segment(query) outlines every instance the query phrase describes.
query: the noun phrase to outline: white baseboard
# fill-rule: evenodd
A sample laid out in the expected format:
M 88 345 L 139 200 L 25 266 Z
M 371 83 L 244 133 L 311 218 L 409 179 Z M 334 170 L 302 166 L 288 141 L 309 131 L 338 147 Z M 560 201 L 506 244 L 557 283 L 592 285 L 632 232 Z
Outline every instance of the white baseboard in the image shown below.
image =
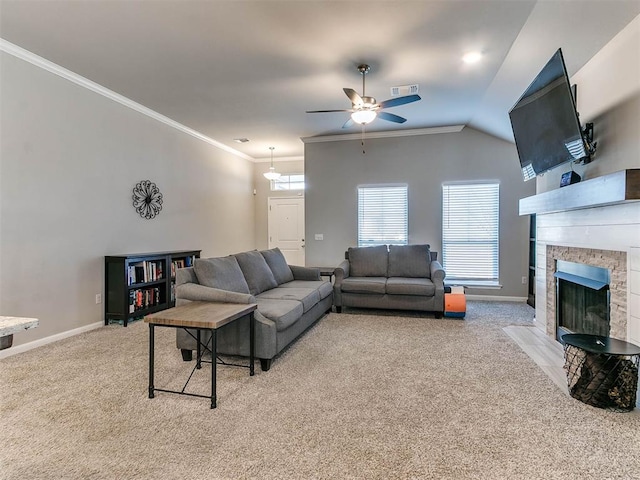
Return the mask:
M 528 297 L 504 296 L 480 295 L 472 295 L 466 294 L 466 300 L 489 301 L 493 301 L 516 302 L 526 302 Z
M 97 322 L 95 323 L 53 335 L 47 337 L 23 344 L 5 349 L 0 351 L 0 359 L 6 358 L 42 346 L 70 337 L 92 330 L 99 328 L 104 325 L 104 322 Z

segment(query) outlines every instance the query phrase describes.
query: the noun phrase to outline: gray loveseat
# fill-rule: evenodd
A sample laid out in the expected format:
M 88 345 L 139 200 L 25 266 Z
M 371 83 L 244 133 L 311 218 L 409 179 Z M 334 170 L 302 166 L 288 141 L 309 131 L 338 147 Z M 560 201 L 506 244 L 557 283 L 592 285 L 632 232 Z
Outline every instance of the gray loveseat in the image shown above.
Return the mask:
M 260 359 L 262 370 L 269 370 L 273 358 L 310 326 L 327 312 L 331 310 L 333 299 L 331 283 L 321 280 L 319 269 L 299 266 L 289 266 L 280 250 L 276 248 L 270 250 L 245 252 L 225 257 L 202 259 L 196 259 L 193 267 L 178 270 L 176 280 L 176 304 L 180 305 L 190 301 L 205 301 L 229 303 L 256 303 L 255 356 Z M 249 320 L 248 316 L 221 328 L 217 335 L 217 352 L 221 354 L 249 356 Z M 196 341 L 182 329 L 177 329 L 177 347 L 181 349 L 184 361 L 192 360 L 192 351 L 196 349 Z M 203 337 L 203 341 L 208 341 L 208 337 Z
M 444 311 L 444 283 L 445 273 L 440 263 L 436 260 L 437 254 L 430 251 L 429 245 L 408 245 L 404 246 L 390 245 L 349 248 L 345 255 L 346 259 L 335 269 L 334 300 L 335 309 L 339 314 L 343 306 L 349 307 L 430 311 L 435 313 L 436 318 L 440 318 Z

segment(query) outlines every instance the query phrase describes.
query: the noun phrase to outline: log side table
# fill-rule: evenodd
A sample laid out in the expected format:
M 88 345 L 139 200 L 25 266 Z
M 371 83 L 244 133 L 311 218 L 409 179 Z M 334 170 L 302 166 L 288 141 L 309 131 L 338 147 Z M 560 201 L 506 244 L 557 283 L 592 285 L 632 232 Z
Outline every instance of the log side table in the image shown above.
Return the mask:
M 217 350 L 217 329 L 245 316 L 250 315 L 250 351 L 249 364 L 250 376 L 254 376 L 255 330 L 255 321 L 254 312 L 257 308 L 257 304 L 240 304 L 205 302 L 191 302 L 180 307 L 175 307 L 146 316 L 144 321 L 149 324 L 149 398 L 154 398 L 155 392 L 164 392 L 206 398 L 210 398 L 212 409 L 217 407 L 216 380 Z M 197 353 L 196 364 L 181 391 L 156 388 L 154 384 L 154 330 L 156 326 L 189 329 L 196 329 Z M 209 396 L 184 392 L 195 370 L 201 368 L 201 363 L 209 363 L 201 359 L 207 351 L 211 351 L 211 395 Z M 201 331 L 209 331 L 212 335 L 206 344 L 201 341 Z M 225 365 L 243 366 L 245 365 L 226 364 Z
M 638 380 L 638 368 L 640 364 L 640 347 L 624 341 L 608 337 L 585 334 L 567 334 L 562 337 L 565 354 L 565 367 L 569 390 L 572 397 L 592 406 L 620 412 L 627 412 L 632 410 L 636 407 Z

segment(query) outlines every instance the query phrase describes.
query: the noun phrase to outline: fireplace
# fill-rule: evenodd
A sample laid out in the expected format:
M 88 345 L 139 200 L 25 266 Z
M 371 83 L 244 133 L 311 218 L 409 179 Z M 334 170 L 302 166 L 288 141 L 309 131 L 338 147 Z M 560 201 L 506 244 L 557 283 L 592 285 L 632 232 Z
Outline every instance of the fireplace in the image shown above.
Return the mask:
M 554 275 L 556 281 L 556 336 L 559 341 L 566 333 L 580 333 L 606 336 L 610 336 L 610 269 L 562 260 L 556 260 L 556 271 Z
M 608 272 L 608 288 L 595 288 L 599 291 L 598 295 L 608 295 L 608 312 L 609 336 L 622 340 L 627 340 L 627 257 L 626 252 L 618 251 L 555 245 L 546 244 L 546 331 L 549 336 L 557 339 L 558 333 L 557 329 L 558 285 L 557 271 L 559 262 L 561 269 L 568 264 L 582 264 L 592 267 L 599 267 Z M 590 319 L 594 319 L 597 309 L 590 309 Z M 585 273 L 576 275 L 581 277 L 585 276 Z M 586 269 L 592 271 L 585 278 L 591 275 L 594 270 Z M 573 332 L 577 333 L 589 333 L 587 332 Z M 606 281 L 605 277 L 602 282 Z

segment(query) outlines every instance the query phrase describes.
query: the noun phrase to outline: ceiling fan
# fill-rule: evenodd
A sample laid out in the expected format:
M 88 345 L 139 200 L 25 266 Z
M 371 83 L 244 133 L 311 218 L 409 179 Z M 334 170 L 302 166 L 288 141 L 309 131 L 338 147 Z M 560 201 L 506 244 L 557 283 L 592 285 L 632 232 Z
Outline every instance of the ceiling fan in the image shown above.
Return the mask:
M 406 118 L 380 110 L 410 103 L 421 100 L 420 96 L 416 94 L 389 99 L 376 104 L 376 98 L 365 95 L 365 76 L 370 70 L 370 66 L 366 64 L 361 64 L 357 68 L 362 76 L 362 95 L 359 95 L 355 90 L 348 88 L 342 89 L 352 102 L 352 109 L 328 110 L 307 111 L 307 113 L 351 112 L 351 116 L 341 128 L 347 128 L 356 123 L 363 125 L 369 124 L 376 118 L 400 124 L 406 122 Z

